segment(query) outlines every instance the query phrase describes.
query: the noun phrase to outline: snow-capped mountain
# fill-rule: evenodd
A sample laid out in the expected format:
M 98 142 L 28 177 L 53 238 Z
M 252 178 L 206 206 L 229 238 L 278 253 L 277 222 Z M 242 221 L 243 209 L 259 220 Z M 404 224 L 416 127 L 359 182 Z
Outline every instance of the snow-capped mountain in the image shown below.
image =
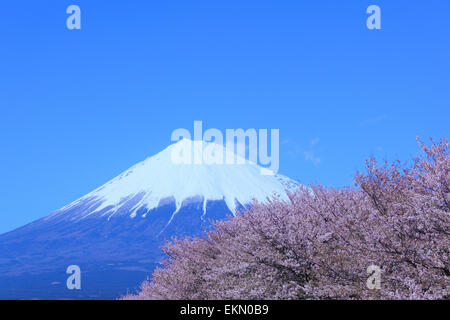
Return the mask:
M 148 213 L 169 199 L 173 199 L 176 205 L 175 215 L 180 209 L 184 201 L 195 198 L 201 198 L 204 215 L 206 211 L 207 201 L 224 201 L 228 209 L 234 214 L 238 208 L 250 204 L 253 200 L 264 201 L 268 197 L 275 195 L 286 198 L 286 189 L 296 188 L 297 183 L 289 178 L 279 175 L 262 175 L 265 169 L 248 161 L 242 160 L 243 164 L 239 164 L 237 159 L 234 164 L 216 163 L 212 164 L 200 163 L 177 163 L 173 160 L 177 151 L 192 149 L 192 159 L 196 149 L 225 155 L 227 150 L 219 144 L 183 139 L 167 148 L 161 152 L 139 163 L 97 189 L 49 216 L 49 218 L 62 215 L 71 209 L 81 205 L 86 208 L 75 215 L 69 215 L 70 219 L 82 219 L 92 215 L 111 218 L 115 215 L 125 214 L 132 218 L 137 217 L 146 218 Z M 240 158 L 234 153 L 235 159 Z
M 195 153 L 201 150 L 202 158 L 206 150 L 209 155 L 230 155 L 229 151 L 217 144 L 184 139 L 139 163 L 97 189 L 68 205 L 43 218 L 18 229 L 0 236 L 0 289 L 0 298 L 9 298 L 13 291 L 20 298 L 52 298 L 52 291 L 58 297 L 64 296 L 90 298 L 105 298 L 117 296 L 120 290 L 132 289 L 151 272 L 162 256 L 159 248 L 165 239 L 175 236 L 199 234 L 210 221 L 224 218 L 250 205 L 253 200 L 263 201 L 274 196 L 287 199 L 286 190 L 297 187 L 298 183 L 284 176 L 260 174 L 266 170 L 231 153 L 235 160 L 234 164 L 207 163 Z M 73 263 L 80 266 L 92 283 L 84 292 L 70 292 L 65 287 L 65 268 Z M 110 273 L 121 274 L 117 278 L 120 283 L 116 287 L 107 289 L 97 282 Z M 177 156 L 186 156 L 186 150 L 191 151 L 189 155 L 197 161 L 179 163 Z M 30 280 L 26 275 L 34 279 L 38 286 L 33 292 L 29 292 Z M 22 282 L 26 288 L 16 288 Z

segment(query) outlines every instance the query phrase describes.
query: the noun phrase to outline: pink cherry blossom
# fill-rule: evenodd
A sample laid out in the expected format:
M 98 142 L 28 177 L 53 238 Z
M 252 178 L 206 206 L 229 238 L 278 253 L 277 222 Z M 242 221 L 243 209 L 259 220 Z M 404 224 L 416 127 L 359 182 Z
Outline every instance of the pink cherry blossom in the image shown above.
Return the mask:
M 127 299 L 448 299 L 450 284 L 449 252 L 450 244 L 450 169 L 449 142 L 443 138 L 438 144 L 432 141 L 429 147 L 418 141 L 425 154 L 408 165 L 399 162 L 379 164 L 374 158 L 367 160 L 365 173 L 356 173 L 355 186 L 339 189 L 315 185 L 310 188 L 302 187 L 289 195 L 290 200 L 269 199 L 267 204 L 254 203 L 251 209 L 225 221 L 216 221 L 203 237 L 175 239 L 165 244 L 163 250 L 167 256 L 162 267 L 155 270 L 151 280 L 144 282 L 139 294 L 123 297 Z M 381 267 L 381 290 L 367 288 L 367 268 L 370 264 Z

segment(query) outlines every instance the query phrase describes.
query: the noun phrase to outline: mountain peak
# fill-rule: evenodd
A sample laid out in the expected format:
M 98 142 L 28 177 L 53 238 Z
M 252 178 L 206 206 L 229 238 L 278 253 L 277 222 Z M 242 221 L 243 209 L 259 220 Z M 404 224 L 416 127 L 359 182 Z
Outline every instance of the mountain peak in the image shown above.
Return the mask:
M 182 139 L 154 155 L 135 165 L 107 183 L 81 198 L 56 212 L 60 213 L 82 203 L 90 203 L 89 209 L 78 213 L 76 218 L 82 218 L 93 215 L 97 215 L 110 218 L 120 212 L 125 212 L 133 218 L 142 212 L 141 216 L 145 218 L 149 211 L 159 206 L 161 202 L 169 198 L 175 199 L 176 207 L 175 215 L 181 207 L 184 201 L 191 198 L 201 198 L 205 209 L 207 201 L 222 200 L 234 215 L 239 205 L 244 206 L 251 203 L 253 199 L 264 201 L 268 197 L 278 195 L 283 198 L 287 198 L 286 189 L 297 186 L 296 182 L 281 175 L 261 175 L 262 167 L 241 158 L 233 152 L 216 143 L 186 139 Z M 213 160 L 229 158 L 230 154 L 235 161 L 231 164 Z
M 75 264 L 80 266 L 90 274 L 103 275 L 107 269 L 110 275 L 121 274 L 127 289 L 134 280 L 128 278 L 131 271 L 141 279 L 155 268 L 163 256 L 159 248 L 164 240 L 173 237 L 200 235 L 211 221 L 226 219 L 229 214 L 251 205 L 252 200 L 264 201 L 275 194 L 287 199 L 286 190 L 298 186 L 296 182 L 280 175 L 262 175 L 260 166 L 249 162 L 238 164 L 208 163 L 208 155 L 221 155 L 227 151 L 219 144 L 184 139 L 169 146 L 157 154 L 142 161 L 90 193 L 57 211 L 11 232 L 0 236 L 0 274 L 16 277 L 6 282 L 15 284 L 21 278 L 21 290 L 13 292 L 23 298 L 39 292 L 42 297 L 49 297 L 52 290 L 61 297 L 71 294 L 65 288 L 47 284 L 50 278 L 58 279 L 67 266 Z M 94 285 L 90 283 L 88 291 L 83 290 L 83 294 L 104 294 L 103 281 Z M 38 289 L 30 291 L 29 274 L 30 270 L 39 275 Z M 192 156 L 189 163 L 187 156 Z

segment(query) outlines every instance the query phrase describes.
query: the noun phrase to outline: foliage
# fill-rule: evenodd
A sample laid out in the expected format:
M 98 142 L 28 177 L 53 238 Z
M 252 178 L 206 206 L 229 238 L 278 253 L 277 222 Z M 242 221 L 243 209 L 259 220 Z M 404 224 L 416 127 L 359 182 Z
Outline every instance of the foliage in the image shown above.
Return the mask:
M 290 195 L 290 202 L 272 198 L 265 204 L 255 203 L 250 210 L 227 220 L 218 222 L 200 238 L 175 239 L 171 242 L 167 242 L 163 249 L 167 256 L 162 268 L 155 269 L 151 281 L 144 282 L 138 295 L 123 297 L 128 299 L 448 299 L 450 283 L 449 255 L 450 241 L 450 171 L 449 142 L 445 138 L 438 143 L 432 142 L 430 148 L 418 141 L 425 154 L 413 160 L 413 164 L 409 166 L 397 162 L 379 165 L 373 157 L 366 162 L 366 172 L 355 174 L 355 187 L 338 189 L 315 185 L 310 188 L 302 187 Z M 371 290 L 366 286 L 368 265 L 378 265 L 381 269 L 381 290 Z

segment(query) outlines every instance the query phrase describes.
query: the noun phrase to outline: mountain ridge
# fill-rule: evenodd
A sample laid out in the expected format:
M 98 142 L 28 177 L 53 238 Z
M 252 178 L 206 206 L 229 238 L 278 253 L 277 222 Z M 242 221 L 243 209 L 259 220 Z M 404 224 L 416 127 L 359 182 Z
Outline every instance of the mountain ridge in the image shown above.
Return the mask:
M 131 206 L 128 210 L 132 218 L 136 217 L 139 210 L 142 217 L 146 217 L 148 211 L 157 207 L 168 198 L 173 197 L 179 210 L 183 201 L 193 197 L 203 197 L 205 208 L 207 200 L 224 200 L 233 215 L 237 207 L 248 205 L 253 199 L 261 201 L 276 194 L 287 200 L 285 189 L 293 189 L 298 187 L 298 183 L 280 174 L 263 175 L 259 173 L 264 169 L 256 164 L 234 155 L 243 164 L 186 164 L 174 163 L 173 153 L 177 147 L 184 147 L 189 143 L 193 154 L 197 141 L 183 139 L 160 152 L 131 167 L 95 190 L 54 212 L 49 218 L 82 203 L 88 203 L 91 209 L 89 215 L 98 213 L 102 216 L 114 216 L 123 207 Z M 204 150 L 209 148 L 214 152 L 225 154 L 227 150 L 221 146 L 214 143 L 200 142 Z
M 212 221 L 221 220 L 251 206 L 251 200 L 263 201 L 274 196 L 287 199 L 286 189 L 294 189 L 299 183 L 280 175 L 262 175 L 259 165 L 253 163 L 235 164 L 177 164 L 172 161 L 172 151 L 180 142 L 137 164 L 93 191 L 64 207 L 46 216 L 0 236 L 0 298 L 17 298 L 21 299 L 38 298 L 114 298 L 130 289 L 136 289 L 141 281 L 150 275 L 163 256 L 159 248 L 166 240 L 174 237 L 198 235 L 211 225 Z M 68 291 L 64 282 L 55 279 L 63 279 L 68 265 L 79 265 L 89 282 L 81 292 Z M 204 146 L 223 152 L 223 148 L 204 142 Z M 105 283 L 108 274 L 115 279 L 112 283 Z M 30 291 L 29 284 L 32 279 L 37 287 Z M 182 141 L 181 143 L 194 143 L 191 141 Z

